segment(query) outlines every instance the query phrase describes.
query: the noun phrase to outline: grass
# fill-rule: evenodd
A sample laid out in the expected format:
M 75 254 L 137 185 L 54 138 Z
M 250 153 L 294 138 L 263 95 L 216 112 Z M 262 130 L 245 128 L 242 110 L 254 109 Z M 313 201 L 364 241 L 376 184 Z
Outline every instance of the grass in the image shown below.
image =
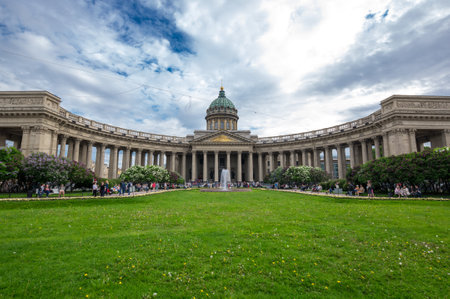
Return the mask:
M 246 193 L 204 193 L 196 190 L 173 192 L 137 198 L 109 198 L 77 200 L 31 202 L 0 202 L 0 297 L 79 298 L 119 298 L 182 297 L 192 298 L 223 297 L 275 297 L 284 298 L 325 296 L 346 298 L 365 297 L 426 297 L 443 298 L 449 294 L 449 202 L 379 201 L 317 197 L 300 194 L 257 190 Z

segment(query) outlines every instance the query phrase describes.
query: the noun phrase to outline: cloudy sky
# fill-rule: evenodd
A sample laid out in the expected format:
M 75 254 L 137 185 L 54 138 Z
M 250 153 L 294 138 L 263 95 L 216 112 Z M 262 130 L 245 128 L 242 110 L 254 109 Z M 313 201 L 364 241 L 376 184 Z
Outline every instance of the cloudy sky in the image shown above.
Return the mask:
M 368 1 L 360 0 L 214 1 L 188 0 L 184 1 L 108 0 L 75 1 L 65 0 L 0 0 L 0 90 L 46 90 L 62 98 L 62 106 L 70 111 L 94 120 L 126 128 L 161 134 L 184 136 L 196 129 L 204 129 L 206 109 L 217 96 L 222 81 L 227 95 L 239 109 L 239 129 L 248 129 L 262 137 L 300 132 L 328 127 L 365 116 L 379 109 L 379 102 L 393 94 L 450 95 L 450 5 L 448 0 L 386 0 Z

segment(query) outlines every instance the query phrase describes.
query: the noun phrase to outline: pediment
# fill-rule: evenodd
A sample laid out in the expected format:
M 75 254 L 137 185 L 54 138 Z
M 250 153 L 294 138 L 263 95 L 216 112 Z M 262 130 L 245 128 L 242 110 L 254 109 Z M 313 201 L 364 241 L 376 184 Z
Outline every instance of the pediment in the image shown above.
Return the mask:
M 216 143 L 225 144 L 247 143 L 254 143 L 252 140 L 241 136 L 237 134 L 233 134 L 232 132 L 222 131 L 218 131 L 220 132 L 215 132 L 198 138 L 193 140 L 193 143 L 211 143 L 218 144 Z

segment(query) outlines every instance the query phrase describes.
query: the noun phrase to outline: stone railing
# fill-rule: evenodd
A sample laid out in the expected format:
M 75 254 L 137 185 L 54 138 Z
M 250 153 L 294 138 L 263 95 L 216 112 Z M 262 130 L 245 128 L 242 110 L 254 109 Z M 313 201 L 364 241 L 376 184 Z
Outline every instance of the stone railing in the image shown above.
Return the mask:
M 187 143 L 186 139 L 185 137 L 169 136 L 165 135 L 148 133 L 144 132 L 126 129 L 110 125 L 97 122 L 72 113 L 66 110 L 59 106 L 59 115 L 67 119 L 71 122 L 78 125 L 88 128 L 119 136 L 126 136 L 132 138 L 159 141 L 157 142 L 178 143 Z
M 303 133 L 298 133 L 286 135 L 273 136 L 267 137 L 262 137 L 258 139 L 258 144 L 271 143 L 275 143 L 288 142 L 307 139 L 312 138 L 325 136 L 339 133 L 367 126 L 380 119 L 381 117 L 381 110 L 378 110 L 368 116 L 352 121 L 342 124 L 327 128 L 311 131 Z

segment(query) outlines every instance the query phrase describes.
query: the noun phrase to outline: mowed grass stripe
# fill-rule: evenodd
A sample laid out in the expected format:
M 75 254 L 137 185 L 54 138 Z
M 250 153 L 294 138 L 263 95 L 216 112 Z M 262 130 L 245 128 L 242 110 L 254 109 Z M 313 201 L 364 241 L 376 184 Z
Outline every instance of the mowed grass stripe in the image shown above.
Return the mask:
M 319 197 L 297 194 L 256 190 L 244 193 L 206 193 L 195 191 L 173 192 L 146 197 L 132 198 L 28 202 L 0 202 L 0 250 L 0 294 L 4 297 L 109 297 L 150 298 L 155 294 L 159 297 L 314 297 L 319 296 L 342 297 L 445 297 L 449 293 L 448 272 L 448 256 L 449 202 L 373 201 Z

